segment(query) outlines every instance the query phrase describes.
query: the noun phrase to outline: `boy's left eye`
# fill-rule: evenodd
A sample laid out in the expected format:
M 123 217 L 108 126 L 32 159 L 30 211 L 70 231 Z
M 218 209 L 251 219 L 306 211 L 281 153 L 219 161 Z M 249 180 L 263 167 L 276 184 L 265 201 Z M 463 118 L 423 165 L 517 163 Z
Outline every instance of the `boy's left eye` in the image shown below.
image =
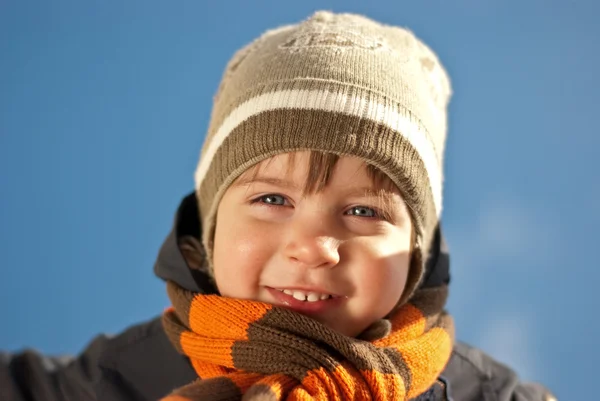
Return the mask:
M 373 209 L 368 207 L 362 206 L 357 206 L 350 208 L 346 213 L 353 216 L 364 217 L 378 217 L 378 212 Z

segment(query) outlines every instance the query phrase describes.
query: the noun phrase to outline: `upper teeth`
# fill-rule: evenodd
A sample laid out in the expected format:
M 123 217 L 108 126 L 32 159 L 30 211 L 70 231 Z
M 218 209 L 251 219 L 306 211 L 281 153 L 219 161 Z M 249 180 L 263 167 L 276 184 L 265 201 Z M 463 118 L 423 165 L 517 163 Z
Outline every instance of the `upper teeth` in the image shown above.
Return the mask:
M 286 294 L 292 296 L 296 299 L 301 301 L 305 301 L 314 302 L 320 300 L 325 300 L 331 297 L 329 294 L 322 294 L 314 292 L 307 292 L 296 290 L 282 289 L 278 290 Z

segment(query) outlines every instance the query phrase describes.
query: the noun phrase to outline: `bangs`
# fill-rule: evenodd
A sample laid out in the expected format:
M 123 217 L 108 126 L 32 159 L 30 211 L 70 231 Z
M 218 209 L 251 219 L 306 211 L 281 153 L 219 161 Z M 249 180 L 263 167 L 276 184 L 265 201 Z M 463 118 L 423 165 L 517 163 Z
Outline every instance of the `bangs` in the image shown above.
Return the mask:
M 340 156 L 336 154 L 326 152 L 311 150 L 309 153 L 309 173 L 303 185 L 303 195 L 309 195 L 321 192 L 328 186 Z M 366 170 L 367 174 L 372 181 L 374 191 L 388 192 L 399 190 L 389 177 L 379 169 L 371 164 L 365 163 Z M 256 179 L 259 173 L 262 168 L 267 168 L 274 159 L 268 159 L 253 166 L 241 175 Z M 286 170 L 288 176 L 292 174 L 295 164 L 296 156 L 296 152 L 292 152 L 285 154 L 288 156 Z

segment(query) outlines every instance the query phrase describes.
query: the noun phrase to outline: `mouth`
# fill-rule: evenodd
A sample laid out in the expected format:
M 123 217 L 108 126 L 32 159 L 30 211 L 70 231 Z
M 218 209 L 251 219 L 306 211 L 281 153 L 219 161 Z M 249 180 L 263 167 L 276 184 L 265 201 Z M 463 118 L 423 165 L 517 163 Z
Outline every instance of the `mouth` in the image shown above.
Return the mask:
M 280 288 L 266 287 L 273 297 L 277 300 L 279 305 L 296 311 L 301 313 L 310 314 L 322 313 L 339 305 L 345 298 L 341 296 L 312 290 L 297 289 L 291 288 Z

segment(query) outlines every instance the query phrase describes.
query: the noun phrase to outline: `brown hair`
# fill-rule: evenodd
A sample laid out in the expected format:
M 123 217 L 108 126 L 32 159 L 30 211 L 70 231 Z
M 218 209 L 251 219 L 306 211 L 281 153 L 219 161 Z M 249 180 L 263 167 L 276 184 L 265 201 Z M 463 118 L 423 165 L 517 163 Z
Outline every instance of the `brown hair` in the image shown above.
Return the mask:
M 340 156 L 336 154 L 322 151 L 309 150 L 309 173 L 304 183 L 303 190 L 304 195 L 317 193 L 326 188 L 330 180 Z M 374 187 L 378 190 L 385 191 L 392 190 L 395 186 L 391 179 L 384 173 L 376 167 L 365 162 L 368 176 L 372 179 Z M 258 175 L 260 168 L 271 163 L 273 159 L 268 159 L 253 166 L 241 175 L 243 176 L 250 175 L 254 178 Z M 285 154 L 288 156 L 287 169 L 287 173 L 291 174 L 295 164 L 296 151 Z

